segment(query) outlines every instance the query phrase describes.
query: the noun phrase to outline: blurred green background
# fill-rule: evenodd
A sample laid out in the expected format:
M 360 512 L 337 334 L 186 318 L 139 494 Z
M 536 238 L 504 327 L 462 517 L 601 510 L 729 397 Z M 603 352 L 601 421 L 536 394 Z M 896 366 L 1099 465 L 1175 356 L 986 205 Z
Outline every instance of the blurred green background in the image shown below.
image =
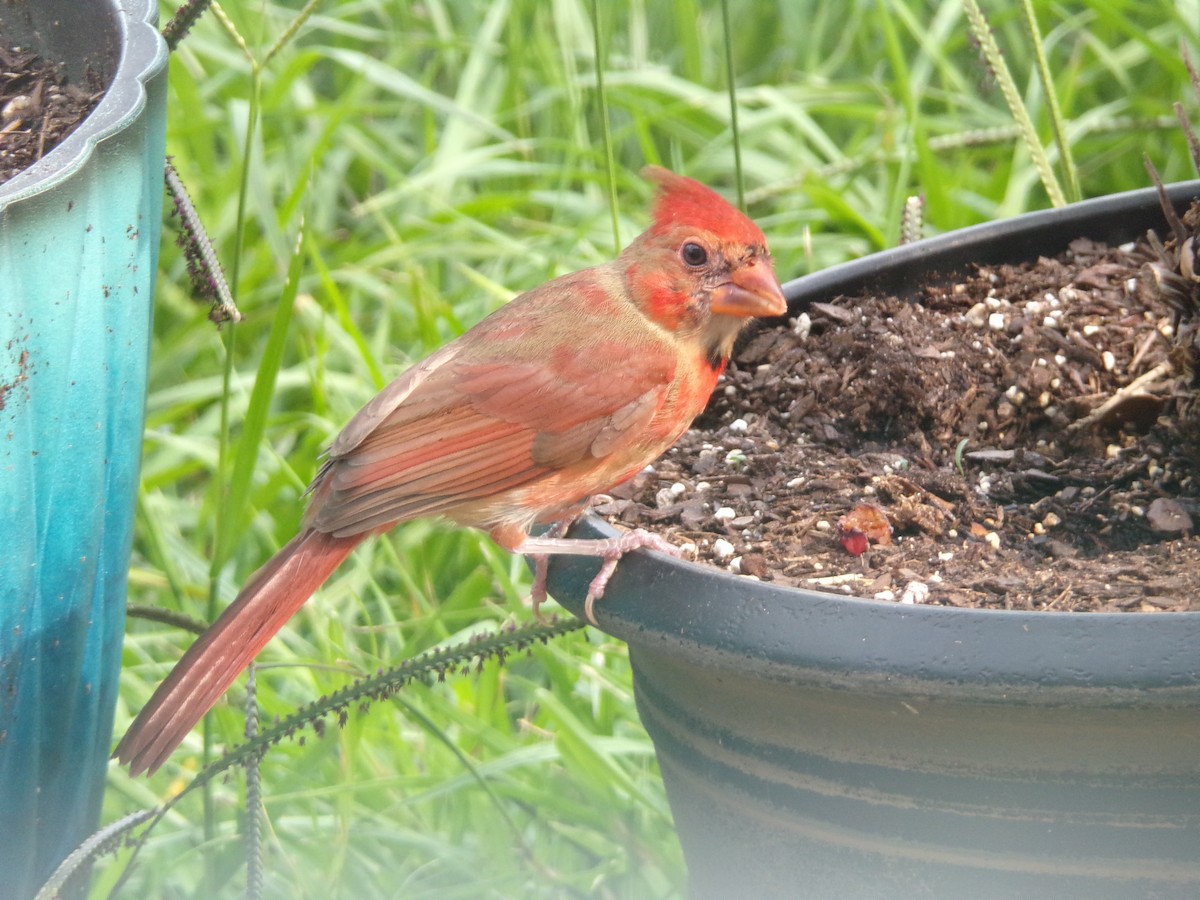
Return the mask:
M 621 244 L 643 228 L 650 189 L 636 175 L 644 163 L 666 164 L 737 199 L 736 137 L 748 210 L 766 232 L 783 280 L 896 244 L 905 198 L 923 195 L 927 234 L 1050 205 L 991 72 L 982 61 L 959 0 L 820 3 L 803 0 L 613 0 L 325 0 L 313 3 L 228 1 L 205 14 L 171 59 L 168 147 L 224 263 L 246 321 L 217 331 L 192 299 L 181 252 L 164 245 L 159 278 L 145 452 L 130 600 L 207 620 L 295 530 L 320 453 L 348 418 L 388 380 L 522 290 L 616 254 L 603 123 L 607 109 Z M 281 744 L 263 760 L 265 897 L 680 897 L 686 877 L 649 741 L 635 716 L 625 647 L 588 628 L 514 659 L 429 686 L 415 685 L 317 740 Z M 259 658 L 259 701 L 268 720 L 373 671 L 440 644 L 529 619 L 527 567 L 480 536 L 421 521 L 363 547 Z M 1146 186 L 1145 152 L 1168 181 L 1195 177 L 1171 103 L 1200 119 L 1179 48 L 1197 53 L 1200 0 L 1033 2 L 1084 197 Z M 243 786 L 234 778 L 187 797 L 156 827 L 130 875 L 124 896 L 209 897 L 244 893 Z M 161 802 L 243 731 L 238 688 L 210 719 L 209 751 L 198 729 L 155 778 L 134 780 L 112 768 L 104 821 Z M 133 619 L 126 642 L 118 736 L 192 638 L 180 629 Z M 1016 4 L 988 2 L 983 7 L 1052 162 L 1058 165 L 1042 86 L 1033 71 L 1033 45 Z M 98 868 L 92 892 L 105 896 L 131 855 Z M 727 74 L 731 63 L 736 91 L 735 135 Z

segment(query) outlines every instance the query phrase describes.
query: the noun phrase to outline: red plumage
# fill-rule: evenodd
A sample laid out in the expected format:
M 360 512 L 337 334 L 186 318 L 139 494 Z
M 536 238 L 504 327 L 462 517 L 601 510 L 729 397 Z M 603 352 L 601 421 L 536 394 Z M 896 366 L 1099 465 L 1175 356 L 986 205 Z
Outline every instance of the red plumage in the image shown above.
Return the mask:
M 508 550 L 537 554 L 566 552 L 602 555 L 611 561 L 646 539 L 611 544 L 527 537 L 531 525 L 570 519 L 596 494 L 630 478 L 665 451 L 703 410 L 741 328 L 752 316 L 781 315 L 786 309 L 761 230 L 707 187 L 661 168 L 644 173 L 660 187 L 651 226 L 611 263 L 567 275 L 520 296 L 386 386 L 340 432 L 312 486 L 303 531 L 257 572 L 209 630 L 192 645 L 128 730 L 114 754 L 135 773 L 156 769 L 251 660 L 363 538 L 415 517 L 439 515 L 460 525 L 481 528 Z M 588 610 L 608 579 L 604 571 L 593 584 Z

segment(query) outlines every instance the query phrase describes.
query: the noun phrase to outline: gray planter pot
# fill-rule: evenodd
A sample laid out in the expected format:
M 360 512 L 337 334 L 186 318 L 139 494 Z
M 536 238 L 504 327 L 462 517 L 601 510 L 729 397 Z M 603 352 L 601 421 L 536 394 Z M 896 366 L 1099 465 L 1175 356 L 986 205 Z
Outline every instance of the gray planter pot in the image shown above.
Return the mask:
M 0 523 L 0 779 L 0 895 L 29 896 L 65 854 L 96 827 L 108 758 L 123 632 L 126 583 L 142 438 L 151 309 L 161 223 L 167 49 L 155 29 L 158 5 L 152 0 L 10 0 L 0 5 L 0 33 L 66 66 L 71 81 L 82 82 L 85 70 L 102 75 L 108 90 L 97 108 L 60 146 L 0 188 Z
M 761 583 L 641 551 L 623 559 L 596 611 L 601 629 L 628 642 L 639 714 L 653 739 L 688 866 L 693 897 L 818 898 L 1194 898 L 1200 891 L 1200 613 L 1067 614 L 902 606 Z M 1164 223 L 1154 192 L 1139 191 L 948 234 L 793 281 L 784 287 L 793 308 L 870 288 L 892 290 L 949 277 L 971 262 L 1017 261 L 1057 253 L 1079 235 L 1121 243 Z M 596 564 L 583 558 L 552 557 L 549 592 L 577 614 Z M 590 517 L 572 532 L 580 537 L 612 534 L 608 525 Z M 1200 181 L 1170 189 L 1178 206 L 1200 193 Z

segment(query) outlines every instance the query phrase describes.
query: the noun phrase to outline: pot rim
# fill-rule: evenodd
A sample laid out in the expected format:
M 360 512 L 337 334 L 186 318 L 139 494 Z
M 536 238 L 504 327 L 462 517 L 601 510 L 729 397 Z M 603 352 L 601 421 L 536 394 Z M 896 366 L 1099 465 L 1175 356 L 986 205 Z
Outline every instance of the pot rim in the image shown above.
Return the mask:
M 976 609 L 902 604 L 761 582 L 655 552 L 635 552 L 623 558 L 594 613 L 603 631 L 639 647 L 657 646 L 711 664 L 758 668 L 777 677 L 817 678 L 833 686 L 861 687 L 865 681 L 885 690 L 932 682 L 960 686 L 967 693 L 1006 684 L 1005 694 L 1075 687 L 1091 698 L 1119 693 L 1145 701 L 1152 690 L 1159 701 L 1195 703 L 1200 697 L 1200 612 L 1139 612 L 1097 613 Z M 793 315 L 798 305 L 848 292 L 842 287 L 852 280 L 856 289 L 882 289 L 921 272 L 951 273 L 970 262 L 1014 261 L 1056 251 L 1077 236 L 1123 242 L 1150 228 L 1164 227 L 1156 190 L 1150 187 L 963 229 L 872 255 L 790 281 L 783 287 Z M 550 559 L 549 593 L 578 615 L 597 562 L 586 558 L 557 556 Z M 598 516 L 588 515 L 571 532 L 576 537 L 610 537 L 619 532 Z M 1171 184 L 1167 194 L 1178 209 L 1200 194 L 1200 180 Z M 1094 221 L 1116 216 L 1118 228 Z
M 922 273 L 952 273 L 974 263 L 993 264 L 1030 261 L 1045 253 L 1048 241 L 1059 251 L 1071 240 L 1082 236 L 1115 245 L 1134 239 L 1153 227 L 1161 231 L 1165 226 L 1156 188 L 1150 187 L 1093 198 L 1053 209 L 1039 210 L 1004 219 L 971 226 L 874 253 L 787 281 L 782 287 L 792 316 L 797 302 L 812 302 L 847 292 L 842 287 L 852 281 L 856 290 L 902 291 L 905 282 Z M 1193 199 L 1200 198 L 1200 178 L 1165 185 L 1166 194 L 1177 211 L 1182 212 Z
M 155 0 L 108 0 L 118 32 L 121 54 L 111 82 L 96 109 L 69 135 L 48 154 L 0 186 L 0 213 L 10 204 L 43 192 L 70 178 L 87 162 L 98 143 L 119 132 L 140 115 L 147 102 L 146 82 L 156 75 L 167 63 L 169 54 L 164 40 L 157 30 L 158 9 Z
M 939 695 L 956 694 L 977 700 L 1155 704 L 1190 705 L 1200 704 L 1200 612 L 1126 612 L 1104 613 L 973 609 L 928 605 L 908 605 L 761 582 L 653 551 L 637 551 L 624 557 L 594 610 L 599 629 L 640 649 L 665 652 L 704 665 L 758 673 L 766 678 L 815 682 L 834 688 L 922 694 L 936 684 Z M 581 615 L 584 595 L 599 563 L 585 557 L 550 557 L 548 592 L 575 615 Z M 611 537 L 620 533 L 604 520 L 588 514 L 570 531 L 573 537 Z

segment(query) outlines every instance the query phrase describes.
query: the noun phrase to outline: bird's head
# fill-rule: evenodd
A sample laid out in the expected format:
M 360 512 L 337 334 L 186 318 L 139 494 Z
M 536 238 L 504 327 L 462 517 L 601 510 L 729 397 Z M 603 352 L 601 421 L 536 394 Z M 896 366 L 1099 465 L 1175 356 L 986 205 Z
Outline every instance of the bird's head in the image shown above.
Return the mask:
M 764 234 L 751 220 L 710 189 L 693 180 L 652 165 L 641 174 L 659 187 L 651 226 L 621 254 L 631 295 L 650 321 L 682 338 L 698 340 L 713 364 L 727 359 L 737 334 L 751 318 L 784 315 L 787 306 L 773 269 Z

